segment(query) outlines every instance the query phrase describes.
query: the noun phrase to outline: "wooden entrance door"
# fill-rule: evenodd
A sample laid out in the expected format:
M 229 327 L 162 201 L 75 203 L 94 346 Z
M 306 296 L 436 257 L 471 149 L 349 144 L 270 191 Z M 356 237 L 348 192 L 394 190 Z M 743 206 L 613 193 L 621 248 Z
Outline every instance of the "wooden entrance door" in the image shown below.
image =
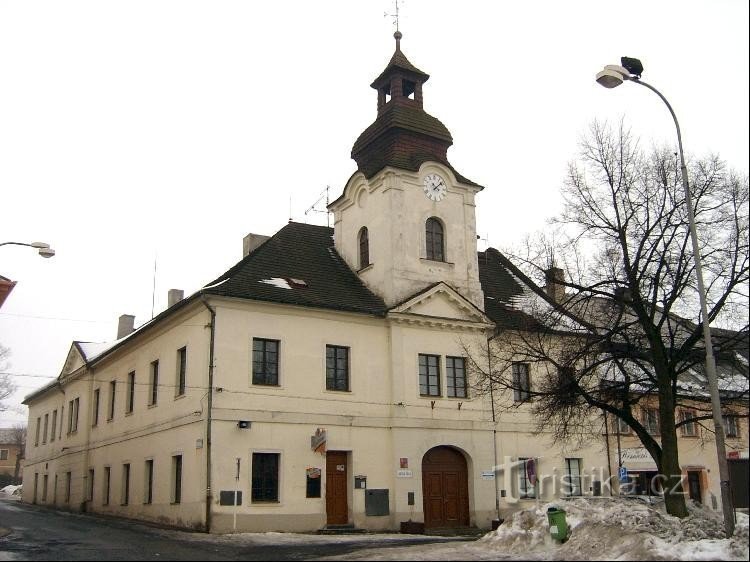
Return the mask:
M 460 452 L 449 447 L 436 447 L 426 453 L 422 462 L 423 503 L 425 523 L 425 528 L 453 528 L 469 526 L 468 475 L 466 460 Z
M 697 471 L 688 471 L 688 479 L 689 497 L 693 500 L 699 503 L 702 503 L 702 494 L 700 480 L 701 473 Z
M 344 525 L 348 524 L 348 478 L 347 453 L 339 451 L 326 451 L 326 498 L 327 524 L 332 525 Z

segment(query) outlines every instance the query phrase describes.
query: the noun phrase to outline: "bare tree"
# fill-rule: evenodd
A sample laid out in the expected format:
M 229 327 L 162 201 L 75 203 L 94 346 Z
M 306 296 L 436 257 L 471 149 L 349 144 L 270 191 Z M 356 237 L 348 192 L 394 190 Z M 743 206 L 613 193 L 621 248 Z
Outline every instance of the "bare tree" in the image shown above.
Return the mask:
M 533 318 L 525 330 L 497 333 L 487 357 L 472 361 L 480 390 L 493 391 L 498 407 L 513 408 L 529 400 L 539 428 L 552 429 L 558 439 L 582 438 L 601 428 L 604 412 L 628 425 L 652 456 L 663 479 L 667 512 L 680 517 L 687 516 L 677 446 L 677 427 L 711 417 L 702 371 L 705 355 L 702 344 L 702 324 L 685 319 L 698 319 L 697 292 L 679 158 L 667 149 L 642 150 L 621 123 L 618 131 L 595 122 L 581 145 L 580 161 L 571 164 L 563 190 L 565 209 L 557 219 L 554 237 L 535 241 L 511 261 L 495 250 L 497 259 L 534 289 L 516 303 Z M 747 400 L 748 276 L 748 179 L 730 172 L 718 157 L 710 157 L 690 163 L 690 182 L 709 302 L 709 322 L 735 329 L 715 332 L 715 354 L 719 360 L 725 399 Z M 645 403 L 658 404 L 659 441 L 636 413 Z M 693 419 L 675 419 L 680 404 L 704 404 Z M 533 365 L 534 381 L 529 385 L 513 366 L 522 363 Z M 745 349 L 744 359 L 736 354 L 738 349 Z M 536 289 L 545 281 L 546 292 Z
M 27 427 L 22 424 L 16 424 L 11 430 L 11 436 L 12 444 L 18 446 L 18 453 L 16 457 L 16 461 L 14 471 L 14 483 L 19 483 L 21 474 L 21 464 L 25 456 L 25 450 L 27 434 Z
M 10 407 L 3 401 L 16 391 L 16 387 L 13 383 L 7 371 L 9 367 L 8 359 L 10 355 L 10 349 L 0 344 L 0 413 L 6 410 Z

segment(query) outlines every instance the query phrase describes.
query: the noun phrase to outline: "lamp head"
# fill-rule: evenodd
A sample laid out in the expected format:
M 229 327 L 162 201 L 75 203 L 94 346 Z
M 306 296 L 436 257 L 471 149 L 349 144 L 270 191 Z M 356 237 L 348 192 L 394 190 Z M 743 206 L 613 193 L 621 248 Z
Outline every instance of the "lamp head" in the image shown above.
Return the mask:
M 51 248 L 39 248 L 38 252 L 40 256 L 44 257 L 45 258 L 50 258 L 54 256 L 55 254 L 55 250 Z
M 635 58 L 625 57 L 621 57 L 621 64 L 629 73 L 638 78 L 640 78 L 643 72 L 643 66 L 640 60 Z
M 596 81 L 601 85 L 609 89 L 614 88 L 622 84 L 623 81 L 631 79 L 631 74 L 626 68 L 616 65 L 606 65 L 605 68 L 596 75 Z

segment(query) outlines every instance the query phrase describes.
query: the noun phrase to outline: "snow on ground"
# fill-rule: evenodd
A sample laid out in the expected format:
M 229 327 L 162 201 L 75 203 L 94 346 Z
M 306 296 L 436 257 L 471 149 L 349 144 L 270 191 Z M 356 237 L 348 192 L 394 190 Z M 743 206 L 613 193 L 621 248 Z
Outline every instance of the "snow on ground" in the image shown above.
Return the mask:
M 0 492 L 10 496 L 20 496 L 22 489 L 22 485 L 8 485 L 0 489 Z
M 723 526 L 720 513 L 697 506 L 690 506 L 690 516 L 682 520 L 666 515 L 662 504 L 654 507 L 640 498 L 606 498 L 602 497 L 565 500 L 517 512 L 508 519 L 495 531 L 472 543 L 424 545 L 376 550 L 364 550 L 348 554 L 346 559 L 387 560 L 505 560 L 516 559 L 539 560 L 748 560 L 748 515 L 739 514 L 735 536 L 731 539 L 723 539 Z M 566 543 L 560 544 L 550 537 L 546 511 L 552 505 L 565 509 L 572 534 Z

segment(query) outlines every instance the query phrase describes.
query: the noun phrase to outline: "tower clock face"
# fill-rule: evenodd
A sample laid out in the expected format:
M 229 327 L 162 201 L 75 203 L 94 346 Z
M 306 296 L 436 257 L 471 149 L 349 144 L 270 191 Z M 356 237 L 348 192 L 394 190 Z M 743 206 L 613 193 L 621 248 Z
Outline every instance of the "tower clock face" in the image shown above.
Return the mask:
M 423 184 L 423 188 L 425 193 L 428 198 L 434 201 L 440 201 L 446 196 L 447 187 L 444 179 L 439 174 L 429 174 L 424 177 Z

